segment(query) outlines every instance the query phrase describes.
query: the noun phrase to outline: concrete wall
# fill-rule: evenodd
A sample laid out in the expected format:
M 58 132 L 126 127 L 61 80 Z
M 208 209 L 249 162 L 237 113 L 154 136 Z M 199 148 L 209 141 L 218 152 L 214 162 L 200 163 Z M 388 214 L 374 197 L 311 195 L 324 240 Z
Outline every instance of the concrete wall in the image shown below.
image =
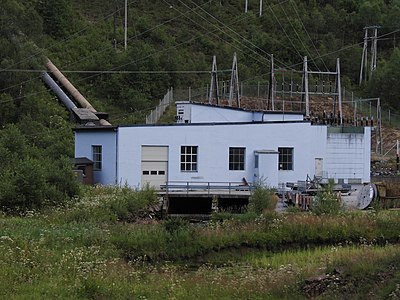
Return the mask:
M 140 186 L 141 174 L 141 145 L 156 146 L 169 146 L 168 181 L 186 181 L 239 182 L 244 178 L 250 182 L 254 181 L 255 175 L 254 163 L 255 158 L 254 151 L 268 149 L 277 151 L 279 147 L 294 147 L 294 170 L 286 171 L 278 171 L 278 182 L 305 180 L 307 175 L 313 176 L 315 171 L 314 161 L 316 157 L 325 157 L 327 131 L 326 126 L 311 126 L 310 123 L 302 122 L 298 123 L 264 123 L 242 124 L 209 124 L 187 125 L 118 127 L 118 182 L 126 182 L 132 186 Z M 191 146 L 198 146 L 198 172 L 180 172 L 180 149 L 182 145 Z M 246 147 L 245 171 L 229 171 L 229 147 Z
M 116 154 L 117 132 L 109 130 L 105 131 L 95 130 L 79 130 L 75 132 L 75 157 L 86 157 L 92 160 L 93 159 L 92 152 L 92 145 L 102 145 L 102 170 L 93 170 L 94 178 L 94 183 L 99 183 L 107 185 L 113 185 L 118 183 L 116 180 Z
M 370 136 L 370 127 L 365 127 L 362 131 L 362 133 L 348 133 L 344 132 L 338 133 L 328 133 L 327 138 L 327 152 L 326 159 L 323 164 L 326 166 L 325 171 L 327 171 L 330 178 L 335 178 L 336 180 L 343 179 L 345 183 L 360 179 L 362 183 L 370 181 L 370 147 L 371 143 Z

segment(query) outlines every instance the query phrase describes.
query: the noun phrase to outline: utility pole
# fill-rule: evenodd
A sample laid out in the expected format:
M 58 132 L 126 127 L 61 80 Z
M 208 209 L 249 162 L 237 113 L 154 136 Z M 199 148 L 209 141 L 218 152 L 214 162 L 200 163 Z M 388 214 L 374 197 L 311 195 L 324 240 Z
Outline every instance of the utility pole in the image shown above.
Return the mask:
M 378 30 L 379 26 L 373 25 L 375 26 L 369 26 L 364 28 L 364 39 L 363 50 L 362 54 L 360 70 L 359 85 L 361 85 L 363 81 L 367 81 L 368 56 L 368 41 L 371 40 L 371 57 L 370 66 L 369 79 L 372 78 L 373 73 L 376 69 L 377 65 L 377 50 Z M 372 32 L 372 36 L 369 35 L 369 30 L 373 31 Z
M 127 8 L 128 4 L 127 6 L 128 1 L 127 3 L 128 0 L 125 0 L 125 12 L 124 29 L 124 48 L 126 52 L 127 48 L 127 17 L 128 13 Z
M 397 144 L 396 159 L 396 167 L 397 173 L 399 173 L 400 161 L 400 141 L 398 140 L 397 139 Z
M 372 78 L 372 75 L 375 70 L 376 70 L 377 62 L 377 36 L 378 36 L 377 32 L 378 28 L 377 27 L 373 27 L 373 34 L 371 44 L 371 61 L 370 74 L 370 78 Z
M 113 20 L 114 24 L 112 25 L 114 25 L 113 32 L 114 35 L 113 42 L 114 49 L 116 49 L 117 45 L 116 36 L 116 13 L 114 12 L 113 16 Z
M 263 0 L 260 0 L 260 9 L 259 16 L 261 17 L 262 16 L 263 6 Z
M 245 13 L 249 12 L 248 11 L 248 0 L 245 0 Z
M 307 56 L 304 57 L 303 70 L 303 86 L 302 103 L 306 102 L 305 103 L 306 107 L 305 106 L 305 111 L 306 117 L 309 117 L 310 115 L 309 104 L 309 94 L 308 75 L 308 61 Z
M 342 97 L 341 80 L 340 64 L 340 60 L 341 59 L 337 58 L 337 64 L 336 68 L 337 78 L 337 85 L 338 101 L 339 109 L 340 121 L 340 125 L 344 124 L 343 123 L 342 108 Z
M 274 112 L 275 108 L 275 87 L 276 79 L 275 81 L 274 63 L 274 58 L 272 54 L 271 56 L 271 66 L 270 77 L 270 81 L 268 93 L 268 97 L 271 102 L 271 108 Z M 268 104 L 267 106 L 267 110 L 269 108 Z

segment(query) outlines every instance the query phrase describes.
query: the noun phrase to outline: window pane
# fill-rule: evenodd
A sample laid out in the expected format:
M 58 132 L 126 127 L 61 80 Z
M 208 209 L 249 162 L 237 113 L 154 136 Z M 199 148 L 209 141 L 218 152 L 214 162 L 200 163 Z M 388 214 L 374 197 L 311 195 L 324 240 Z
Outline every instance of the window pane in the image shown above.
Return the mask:
M 293 170 L 293 148 L 286 148 L 281 147 L 283 148 L 278 148 L 279 154 L 278 169 L 281 170 Z
M 229 150 L 229 170 L 244 170 L 245 168 L 245 148 L 237 147 L 230 147 Z
M 102 168 L 102 146 L 97 145 L 93 145 L 92 148 L 92 159 L 94 164 L 93 166 L 94 170 L 101 170 Z
M 197 171 L 197 158 L 198 146 L 181 146 L 181 171 L 193 171 L 191 172 Z

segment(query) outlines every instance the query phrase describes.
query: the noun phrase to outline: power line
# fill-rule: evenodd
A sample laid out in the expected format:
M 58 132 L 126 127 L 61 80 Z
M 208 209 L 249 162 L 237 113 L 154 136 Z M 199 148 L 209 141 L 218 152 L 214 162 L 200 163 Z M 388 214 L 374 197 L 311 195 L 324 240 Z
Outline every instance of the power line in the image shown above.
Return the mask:
M 262 49 L 249 40 L 247 39 L 242 35 L 225 24 L 213 15 L 207 11 L 202 8 L 200 9 L 219 23 L 241 38 L 243 39 L 258 50 L 259 50 L 268 56 L 271 57 L 271 54 Z M 285 3 L 290 0 L 285 0 L 273 5 L 270 7 L 279 6 Z M 194 5 L 198 5 L 192 0 L 191 1 Z M 282 62 L 278 62 L 280 63 L 284 66 L 286 67 L 284 63 Z M 267 61 L 269 61 L 268 58 Z
M 153 27 L 138 34 L 133 37 L 128 39 L 128 41 L 139 37 L 160 27 L 168 23 L 169 23 L 183 15 L 187 14 L 197 8 L 195 8 L 181 14 Z M 5 88 L 0 90 L 0 92 L 3 92 L 12 88 L 17 87 L 35 80 L 42 78 L 39 76 L 19 83 L 15 85 Z M 73 64 L 69 64 L 68 66 L 73 66 L 79 63 L 92 57 L 94 55 L 92 54 L 74 62 Z M 106 48 L 101 51 L 96 52 L 98 53 L 102 53 L 108 50 L 111 50 L 113 46 L 109 46 L 111 47 L 111 49 L 110 49 Z M 205 5 L 211 2 L 212 0 L 208 1 L 202 5 Z M 114 12 L 113 14 L 118 11 L 122 10 L 122 8 Z M 82 30 L 77 33 L 79 33 L 85 30 Z M 130 2 L 133 3 L 137 0 Z M 122 42 L 121 42 L 117 44 L 122 44 Z M 43 53 L 46 50 L 42 50 Z M 106 17 L 113 15 L 111 14 Z M 7 70 L 8 69 L 4 69 L 3 71 Z M 33 57 L 33 54 L 32 56 L 29 57 Z
M 315 58 L 321 58 L 338 53 L 352 48 L 356 46 L 358 46 L 364 43 L 365 42 L 359 42 L 357 43 L 351 44 L 334 51 L 320 55 L 317 57 Z M 257 78 L 265 76 L 270 74 L 270 72 L 266 72 L 266 73 L 261 74 L 243 81 L 244 82 L 251 81 L 249 80 L 254 80 L 254 78 Z M 382 34 L 382 35 L 378 37 L 378 39 L 395 33 L 400 32 L 400 28 L 385 34 Z M 291 69 L 292 68 L 303 65 L 303 61 L 301 62 L 290 65 Z
M 40 55 L 51 49 L 57 45 L 55 43 L 52 47 L 51 45 L 48 49 L 41 49 L 37 52 L 17 62 L 16 62 L 4 69 L 1 69 L 0 71 L 4 71 L 10 68 L 23 62 L 32 58 Z M 81 33 L 85 31 L 90 27 L 92 27 L 89 25 L 85 27 L 77 32 L 76 32 L 61 40 L 60 43 L 63 43 L 74 38 L 78 36 L 80 36 Z M 119 9 L 104 17 L 103 16 L 103 20 L 108 18 L 123 9 L 121 8 Z M 133 0 L 135 1 L 130 2 L 130 4 L 132 4 L 138 0 Z
M 310 58 L 310 59 L 314 64 L 316 68 L 320 71 L 319 67 L 318 66 L 315 62 L 311 55 L 311 54 L 306 46 L 299 35 L 297 31 L 293 25 L 284 8 L 283 10 L 282 7 L 281 8 L 285 15 L 290 25 L 294 31 L 297 37 L 307 54 Z
M 158 51 L 156 51 L 140 59 L 114 67 L 108 70 L 109 71 L 113 71 L 121 67 L 124 67 L 128 65 L 142 61 L 154 55 L 167 51 L 177 48 L 182 45 L 193 42 L 194 41 L 205 35 L 206 34 L 200 34 L 199 36 L 195 37 L 192 38 L 176 45 L 172 47 L 166 48 L 162 50 Z M 0 101 L 0 103 L 4 103 L 23 99 L 29 96 L 32 96 L 44 93 L 45 91 L 41 92 L 32 93 L 28 95 L 18 97 L 11 100 Z M 96 77 L 104 73 L 96 73 L 96 74 L 88 76 L 76 81 L 76 82 L 80 82 L 86 80 Z M 233 24 L 241 20 L 239 18 L 238 20 L 234 20 L 231 24 Z M 41 77 L 37 77 L 31 80 L 38 79 Z M 212 33 L 217 30 L 213 30 L 215 31 L 211 31 L 211 34 Z
M 90 74 L 95 74 L 99 73 L 104 74 L 208 74 L 212 72 L 208 70 L 166 70 L 146 71 L 142 71 L 114 70 L 59 70 L 63 73 L 67 73 Z M 0 72 L 13 72 L 34 73 L 38 73 L 49 72 L 46 70 L 24 69 L 7 69 Z M 222 73 L 231 72 L 230 68 L 225 70 L 219 70 L 216 72 Z
M 161 27 L 167 24 L 172 22 L 177 19 L 188 14 L 197 9 L 198 8 L 194 8 L 187 11 L 183 12 L 182 12 L 177 16 L 176 16 L 165 21 L 135 35 L 127 39 L 127 41 L 130 41 L 136 39 Z M 92 53 L 91 55 L 86 56 L 81 59 L 77 60 L 72 64 L 68 64 L 69 67 L 76 65 L 79 63 L 92 57 Z M 114 50 L 114 45 L 109 45 L 109 47 L 102 50 L 95 53 L 99 54 L 102 53 L 108 50 Z M 206 2 L 199 7 L 204 6 L 212 2 L 212 0 Z M 125 42 L 120 42 L 115 45 L 121 45 Z
M 318 56 L 320 56 L 320 54 L 317 48 L 308 31 L 305 26 L 303 21 L 302 21 L 301 17 L 298 12 L 295 2 L 292 0 L 290 0 L 290 2 L 295 11 L 297 16 L 300 21 L 300 22 L 312 44 Z M 323 59 L 321 59 L 322 62 L 326 70 L 327 72 L 328 70 L 328 68 Z
M 205 18 L 199 14 L 197 12 L 196 14 L 204 20 L 211 24 L 216 30 L 209 32 L 219 39 L 229 44 L 233 47 L 237 49 L 239 51 L 244 52 L 243 50 L 231 43 L 225 40 L 221 37 L 214 33 L 216 31 L 220 31 L 223 33 L 228 35 L 234 41 L 240 44 L 243 44 L 235 38 L 230 35 L 229 35 L 222 29 L 216 25 L 210 22 Z M 205 30 L 208 31 L 208 29 L 194 20 L 186 16 L 189 20 Z M 263 62 L 261 61 L 257 58 L 253 56 L 249 55 L 251 57 L 255 60 L 262 64 Z M 171 4 L 165 0 L 163 0 L 167 5 L 171 6 Z M 256 51 L 256 54 L 260 56 L 264 59 L 267 59 L 258 53 Z M 182 3 L 182 1 L 178 1 L 181 3 L 187 7 L 188 7 L 186 4 Z M 252 49 L 247 46 L 246 47 L 253 51 L 253 49 Z M 174 7 L 175 10 L 179 11 L 178 9 Z
M 281 23 L 274 12 L 272 8 L 273 7 L 270 7 L 270 11 L 271 11 L 278 24 L 279 24 L 286 36 L 289 40 L 292 45 L 292 46 L 300 57 L 303 58 L 303 56 L 298 50 L 294 44 L 292 40 L 289 36 Z

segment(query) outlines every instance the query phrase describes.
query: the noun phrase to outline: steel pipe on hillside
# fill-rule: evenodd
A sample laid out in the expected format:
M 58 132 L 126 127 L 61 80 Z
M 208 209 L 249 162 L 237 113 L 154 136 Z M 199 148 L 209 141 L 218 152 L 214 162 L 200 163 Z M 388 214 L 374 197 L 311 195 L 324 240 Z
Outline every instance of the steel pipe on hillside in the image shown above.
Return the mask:
M 46 65 L 46 66 L 48 70 L 60 83 L 80 105 L 83 108 L 89 109 L 92 113 L 97 113 L 97 111 L 86 99 L 71 83 L 61 72 L 48 58 Z M 107 121 L 101 118 L 100 123 L 100 124 L 104 126 L 110 126 L 111 124 Z
M 64 87 L 76 101 L 80 104 L 82 108 L 86 108 L 90 110 L 95 113 L 96 112 L 97 112 L 94 108 L 85 98 L 70 82 L 59 70 L 49 59 L 46 64 L 47 69 L 51 72 L 51 73 Z
M 67 109 L 71 111 L 73 109 L 78 107 L 73 103 L 73 102 L 64 92 L 52 78 L 45 72 L 42 74 L 42 78 L 43 80 L 51 89 L 63 103 L 67 108 Z

